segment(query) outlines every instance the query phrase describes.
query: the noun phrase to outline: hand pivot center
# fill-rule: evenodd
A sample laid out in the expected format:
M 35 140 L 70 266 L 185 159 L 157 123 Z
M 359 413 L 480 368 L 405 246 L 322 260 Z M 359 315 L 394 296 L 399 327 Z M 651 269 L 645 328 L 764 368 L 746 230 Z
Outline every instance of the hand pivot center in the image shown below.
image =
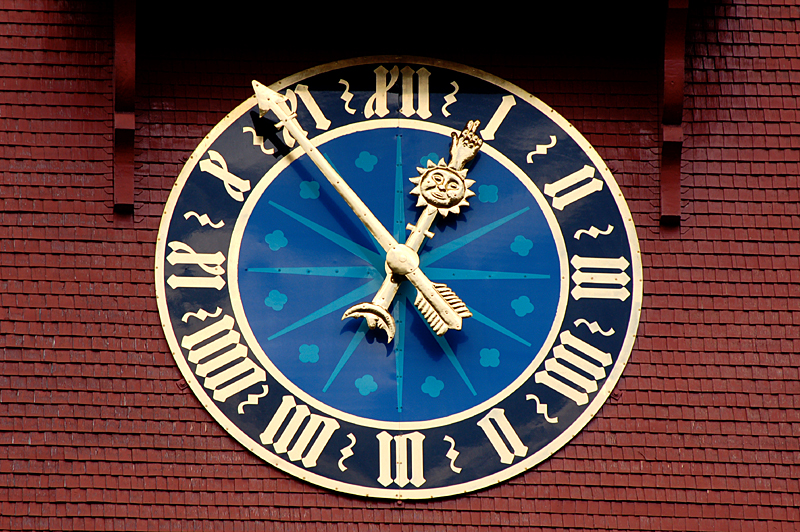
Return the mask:
M 414 250 L 403 244 L 391 248 L 386 256 L 386 267 L 394 274 L 404 276 L 416 270 L 419 266 L 419 258 L 417 254 Z

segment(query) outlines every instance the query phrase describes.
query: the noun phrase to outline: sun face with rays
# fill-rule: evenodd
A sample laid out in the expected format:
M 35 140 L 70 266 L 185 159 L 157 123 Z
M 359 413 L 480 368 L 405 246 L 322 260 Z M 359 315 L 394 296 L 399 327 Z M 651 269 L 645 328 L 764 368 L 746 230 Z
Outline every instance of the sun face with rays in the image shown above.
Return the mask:
M 442 158 L 437 165 L 428 159 L 427 168 L 417 168 L 420 176 L 410 178 L 410 181 L 416 185 L 411 193 L 419 196 L 416 206 L 431 206 L 437 209 L 440 215 L 445 216 L 451 213 L 456 214 L 460 213 L 460 208 L 470 205 L 466 199 L 476 194 L 468 188 L 476 181 L 466 178 L 466 169 L 458 171 L 448 167 Z

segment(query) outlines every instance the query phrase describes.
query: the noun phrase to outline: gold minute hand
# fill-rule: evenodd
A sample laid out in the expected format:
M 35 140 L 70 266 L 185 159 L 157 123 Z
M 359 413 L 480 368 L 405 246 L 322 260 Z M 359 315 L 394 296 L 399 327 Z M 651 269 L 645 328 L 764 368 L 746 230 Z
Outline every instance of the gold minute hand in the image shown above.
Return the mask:
M 261 114 L 270 109 L 277 117 L 331 184 L 357 216 L 383 249 L 387 252 L 399 244 L 358 196 L 341 177 L 325 158 L 308 139 L 296 120 L 294 114 L 288 109 L 283 96 L 254 80 L 252 84 L 255 92 Z
M 426 319 L 432 324 L 441 322 L 444 327 L 437 331 L 440 335 L 448 328 L 461 329 L 461 317 L 438 289 L 436 284 L 432 283 L 419 268 L 419 258 L 416 250 L 404 245 L 400 245 L 358 196 L 309 140 L 286 104 L 283 96 L 254 80 L 252 84 L 254 89 L 261 114 L 271 110 L 357 216 L 387 254 L 386 264 L 393 274 L 404 275 L 418 291 L 416 306 L 427 311 Z M 381 321 L 391 318 L 384 309 L 384 315 L 376 317 Z M 394 330 L 393 319 L 390 330 Z M 351 314 L 355 316 L 366 316 L 359 314 Z

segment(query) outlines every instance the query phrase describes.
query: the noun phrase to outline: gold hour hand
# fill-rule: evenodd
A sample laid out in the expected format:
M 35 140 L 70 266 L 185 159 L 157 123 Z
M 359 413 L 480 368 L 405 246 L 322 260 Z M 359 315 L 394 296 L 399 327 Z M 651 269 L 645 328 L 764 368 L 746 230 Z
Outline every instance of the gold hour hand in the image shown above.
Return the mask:
M 472 317 L 471 313 L 461 299 L 445 284 L 431 282 L 419 268 L 418 252 L 425 238 L 433 238 L 430 229 L 437 215 L 459 214 L 461 207 L 468 206 L 467 199 L 475 194 L 469 188 L 475 181 L 466 178 L 466 164 L 476 156 L 483 142 L 476 132 L 480 122 L 476 120 L 469 122 L 461 133 L 453 133 L 450 151 L 451 159 L 449 164 L 428 162 L 427 168 L 418 168 L 420 176 L 410 179 L 417 186 L 410 192 L 419 196 L 417 206 L 425 207 L 416 224 L 406 227 L 411 231 L 404 246 L 398 246 L 387 252 L 386 266 L 388 274 L 371 303 L 359 303 L 346 311 L 343 317 L 364 317 L 371 328 L 385 329 L 389 342 L 395 335 L 395 323 L 388 310 L 404 278 L 409 280 L 417 290 L 415 305 L 437 335 L 442 335 L 449 329 L 461 330 L 463 318 Z

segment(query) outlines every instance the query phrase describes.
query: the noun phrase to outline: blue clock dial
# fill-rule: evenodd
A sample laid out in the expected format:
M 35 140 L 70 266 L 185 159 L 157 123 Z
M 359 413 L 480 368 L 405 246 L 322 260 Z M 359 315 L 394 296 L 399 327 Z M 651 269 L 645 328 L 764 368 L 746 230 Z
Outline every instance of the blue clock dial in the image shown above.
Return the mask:
M 553 230 L 529 186 L 488 154 L 481 154 L 469 171 L 477 190 L 468 209 L 434 226 L 435 235 L 420 252 L 421 267 L 433 281 L 447 283 L 474 314 L 469 327 L 438 337 L 414 305 L 416 290 L 405 282 L 393 307 L 399 332 L 387 346 L 381 332 L 375 333 L 353 318 L 342 322 L 342 314 L 350 305 L 372 298 L 386 274 L 384 252 L 354 218 L 351 211 L 307 157 L 301 155 L 273 178 L 261 195 L 257 189 L 247 201 L 255 203 L 246 220 L 237 264 L 243 313 L 263 353 L 287 381 L 312 398 L 341 412 L 376 421 L 425 421 L 458 414 L 497 396 L 530 367 L 554 327 L 562 291 L 562 267 Z M 416 207 L 412 179 L 430 158 L 446 157 L 451 137 L 429 131 L 399 127 L 386 120 L 384 127 L 337 136 L 318 148 L 402 243 L 407 235 L 406 223 L 413 223 L 423 209 Z
M 361 58 L 319 67 L 267 87 L 254 83 L 255 96 L 238 106 L 203 139 L 186 164 L 165 207 L 156 248 L 156 295 L 167 342 L 186 381 L 209 412 L 237 441 L 270 464 L 298 478 L 333 490 L 369 497 L 417 499 L 456 495 L 490 486 L 532 468 L 566 445 L 596 414 L 622 374 L 633 345 L 641 304 L 642 277 L 636 233 L 620 190 L 599 155 L 579 133 L 552 109 L 512 84 L 466 67 L 426 59 Z

